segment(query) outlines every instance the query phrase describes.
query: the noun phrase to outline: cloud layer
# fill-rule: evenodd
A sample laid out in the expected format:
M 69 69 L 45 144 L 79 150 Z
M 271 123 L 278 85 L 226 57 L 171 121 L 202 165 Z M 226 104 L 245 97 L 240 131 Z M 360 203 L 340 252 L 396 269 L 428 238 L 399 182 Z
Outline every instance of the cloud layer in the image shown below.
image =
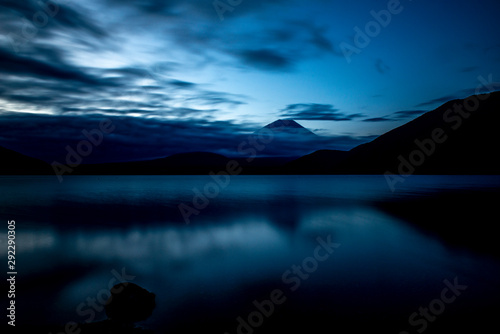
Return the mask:
M 164 157 L 177 153 L 188 152 L 213 152 L 232 157 L 247 157 L 251 147 L 260 156 L 295 156 L 310 153 L 316 149 L 325 148 L 347 150 L 355 146 L 373 139 L 373 136 L 367 137 L 342 136 L 326 137 L 317 136 L 303 140 L 278 135 L 270 136 L 268 132 L 259 132 L 258 126 L 241 125 L 230 121 L 210 121 L 202 120 L 187 122 L 180 120 L 172 120 L 127 116 L 123 117 L 115 116 L 105 117 L 101 114 L 89 114 L 85 117 L 77 115 L 36 115 L 24 113 L 3 114 L 0 124 L 0 142 L 7 147 L 50 162 L 55 160 L 64 164 L 68 146 L 76 150 L 81 141 L 88 140 L 83 131 L 91 132 L 98 129 L 101 121 L 109 120 L 113 128 L 112 132 L 104 135 L 102 143 L 94 147 L 90 156 L 84 158 L 84 163 L 91 163 L 117 161 L 140 160 Z M 255 143 L 260 136 L 266 140 Z
M 317 120 L 340 121 L 350 121 L 359 118 L 364 117 L 364 115 L 359 113 L 349 114 L 341 112 L 332 105 L 328 104 L 306 103 L 301 103 L 297 104 L 290 104 L 285 108 L 280 111 L 282 118 L 297 120 Z
M 363 128 L 373 127 L 358 136 L 330 136 L 323 144 L 329 147 L 349 149 L 377 132 L 376 123 L 416 117 L 426 109 L 452 98 L 455 94 L 428 93 L 422 104 L 395 109 L 406 110 L 383 116 L 369 107 L 363 109 L 347 91 L 358 97 L 374 95 L 373 87 L 386 87 L 389 79 L 397 74 L 409 59 L 398 59 L 378 46 L 384 39 L 376 39 L 357 57 L 365 60 L 348 66 L 339 47 L 340 42 L 350 38 L 356 25 L 363 21 L 374 5 L 368 1 L 342 5 L 322 0 L 259 0 L 236 2 L 221 17 L 211 1 L 151 0 L 58 1 L 54 0 L 0 0 L 0 127 L 3 131 L 0 144 L 34 154 L 47 160 L 59 156 L 66 146 L 78 142 L 82 130 L 94 128 L 99 119 L 109 118 L 119 125 L 93 159 L 133 159 L 162 156 L 181 151 L 207 150 L 227 154 L 235 154 L 234 145 L 275 118 L 326 122 L 325 128 L 336 122 L 351 126 L 349 133 L 355 133 L 353 124 L 363 124 Z M 480 70 L 477 62 L 462 61 L 452 66 L 458 74 L 467 75 Z M 481 50 L 489 60 L 495 59 L 499 41 L 493 40 L 486 46 L 469 48 Z M 391 26 L 383 32 L 392 45 L 400 45 L 403 55 L 405 46 L 393 42 L 391 35 L 398 31 Z M 410 40 L 404 30 L 395 41 Z M 281 147 L 285 152 L 293 153 L 293 147 Z M 407 10 L 409 22 L 414 14 Z M 119 154 L 111 154 L 113 146 Z M 378 100 L 387 100 L 388 94 Z M 362 113 L 355 110 L 370 110 Z

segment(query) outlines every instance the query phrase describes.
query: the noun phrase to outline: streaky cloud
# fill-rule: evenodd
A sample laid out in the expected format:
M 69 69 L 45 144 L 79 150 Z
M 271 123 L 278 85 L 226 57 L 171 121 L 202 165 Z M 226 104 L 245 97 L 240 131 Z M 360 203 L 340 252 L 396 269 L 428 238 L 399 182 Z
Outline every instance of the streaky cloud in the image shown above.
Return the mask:
M 359 118 L 364 117 L 364 115 L 360 113 L 348 114 L 341 112 L 332 105 L 330 104 L 306 103 L 298 103 L 296 104 L 291 104 L 286 107 L 280 111 L 282 119 L 283 118 L 299 120 L 317 120 L 340 121 L 350 121 Z

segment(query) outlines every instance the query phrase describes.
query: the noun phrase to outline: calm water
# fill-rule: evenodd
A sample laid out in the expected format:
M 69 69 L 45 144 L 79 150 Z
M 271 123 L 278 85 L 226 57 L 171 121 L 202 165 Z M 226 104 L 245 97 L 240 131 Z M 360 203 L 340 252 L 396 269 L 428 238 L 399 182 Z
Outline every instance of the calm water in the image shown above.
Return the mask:
M 472 176 L 412 176 L 393 193 L 381 176 L 237 176 L 225 187 L 215 187 L 208 176 L 68 176 L 60 185 L 55 177 L 0 177 L 0 211 L 2 220 L 16 220 L 18 288 L 16 296 L 19 324 L 63 324 L 69 321 L 82 322 L 105 319 L 101 303 L 107 296 L 106 291 L 118 273 L 125 273 L 127 279 L 156 293 L 157 309 L 143 325 L 157 332 L 181 332 L 201 330 L 206 333 L 238 333 L 238 316 L 248 321 L 248 315 L 257 309 L 253 302 L 269 299 L 272 291 L 281 290 L 283 304 L 275 305 L 273 313 L 260 324 L 258 316 L 254 319 L 255 333 L 277 332 L 302 327 L 314 332 L 326 325 L 334 333 L 356 333 L 362 328 L 381 328 L 388 331 L 416 333 L 423 325 L 409 325 L 408 317 L 440 296 L 446 281 L 453 282 L 455 278 L 467 288 L 432 321 L 428 321 L 428 332 L 467 319 L 483 324 L 498 311 L 500 267 L 498 257 L 476 249 L 465 242 L 449 242 L 428 229 L 417 228 L 412 222 L 386 210 L 384 205 L 403 199 L 410 201 L 443 193 L 459 193 L 473 197 L 478 190 L 496 195 L 500 185 L 500 177 Z M 181 203 L 194 208 L 188 224 L 178 209 Z M 457 225 L 473 230 L 479 221 L 456 221 Z M 425 205 L 415 205 L 415 215 L 426 209 Z M 428 222 L 439 225 L 430 211 Z M 195 198 L 201 192 L 213 198 Z M 6 227 L 1 236 L 3 246 L 6 239 Z M 6 259 L 6 247 L 2 246 L 0 253 Z M 317 247 L 334 242 L 330 249 Z M 498 215 L 492 217 L 492 222 L 498 223 Z M 239 328 L 241 333 L 249 333 L 248 329 Z

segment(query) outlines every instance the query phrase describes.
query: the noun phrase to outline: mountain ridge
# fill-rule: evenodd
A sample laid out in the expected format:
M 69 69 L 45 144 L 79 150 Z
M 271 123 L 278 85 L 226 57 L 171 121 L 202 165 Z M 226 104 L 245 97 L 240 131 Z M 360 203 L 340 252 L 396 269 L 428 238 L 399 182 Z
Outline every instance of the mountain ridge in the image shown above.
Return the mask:
M 387 174 L 401 177 L 411 174 L 500 174 L 500 162 L 495 158 L 500 144 L 497 134 L 496 124 L 500 124 L 500 92 L 494 92 L 489 94 L 473 95 L 467 98 L 452 100 L 414 119 L 348 151 L 320 149 L 296 158 L 289 155 L 274 155 L 261 152 L 260 156 L 231 158 L 211 152 L 191 152 L 176 154 L 158 159 L 130 162 L 84 165 L 75 168 L 75 174 L 205 174 L 213 171 L 223 170 L 229 161 L 236 161 L 243 169 L 241 174 Z M 292 142 L 290 138 L 312 138 L 319 137 L 295 121 L 278 119 L 252 134 L 255 141 L 266 133 L 261 131 L 272 130 L 273 142 L 265 147 L 272 149 L 272 144 L 278 145 L 274 150 L 300 144 L 310 149 L 308 140 Z M 10 167 L 1 166 L 0 173 L 7 175 L 20 174 L 48 174 L 47 169 L 51 166 L 38 159 L 31 158 L 6 148 L 0 147 L 0 155 L 3 161 L 10 161 Z M 313 140 L 309 143 L 317 143 Z
M 0 173 L 2 175 L 25 175 L 36 174 L 43 175 L 50 174 L 52 170 L 49 164 L 41 160 L 34 158 L 28 156 L 13 150 L 0 146 L 0 158 L 1 156 Z
M 342 173 L 348 171 L 352 173 L 368 173 L 381 174 L 385 173 L 404 174 L 404 164 L 409 174 L 473 174 L 500 173 L 500 164 L 494 156 L 495 151 L 500 143 L 496 134 L 496 126 L 500 120 L 500 116 L 497 111 L 500 107 L 500 91 L 486 95 L 473 95 L 464 99 L 457 99 L 449 101 L 437 108 L 422 115 L 407 123 L 389 131 L 370 142 L 351 149 L 349 157 L 334 168 L 334 173 Z M 478 101 L 477 108 L 467 108 L 467 102 Z

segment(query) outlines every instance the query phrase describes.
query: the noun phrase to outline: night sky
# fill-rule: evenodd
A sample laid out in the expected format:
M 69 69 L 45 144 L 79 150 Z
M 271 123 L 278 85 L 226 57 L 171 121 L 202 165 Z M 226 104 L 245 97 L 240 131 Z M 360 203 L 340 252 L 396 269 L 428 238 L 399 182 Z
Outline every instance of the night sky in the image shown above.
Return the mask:
M 98 129 L 102 119 L 109 119 L 114 126 L 85 162 L 119 161 L 160 157 L 180 152 L 207 151 L 236 156 L 238 144 L 253 132 L 278 119 L 293 119 L 320 136 L 328 137 L 328 148 L 348 150 L 412 119 L 451 99 L 469 97 L 483 82 L 500 81 L 500 3 L 496 0 L 469 1 L 393 0 L 389 1 L 235 0 L 136 0 L 72 1 L 0 0 L 0 145 L 50 162 L 65 155 L 65 148 L 85 139 L 82 130 Z

